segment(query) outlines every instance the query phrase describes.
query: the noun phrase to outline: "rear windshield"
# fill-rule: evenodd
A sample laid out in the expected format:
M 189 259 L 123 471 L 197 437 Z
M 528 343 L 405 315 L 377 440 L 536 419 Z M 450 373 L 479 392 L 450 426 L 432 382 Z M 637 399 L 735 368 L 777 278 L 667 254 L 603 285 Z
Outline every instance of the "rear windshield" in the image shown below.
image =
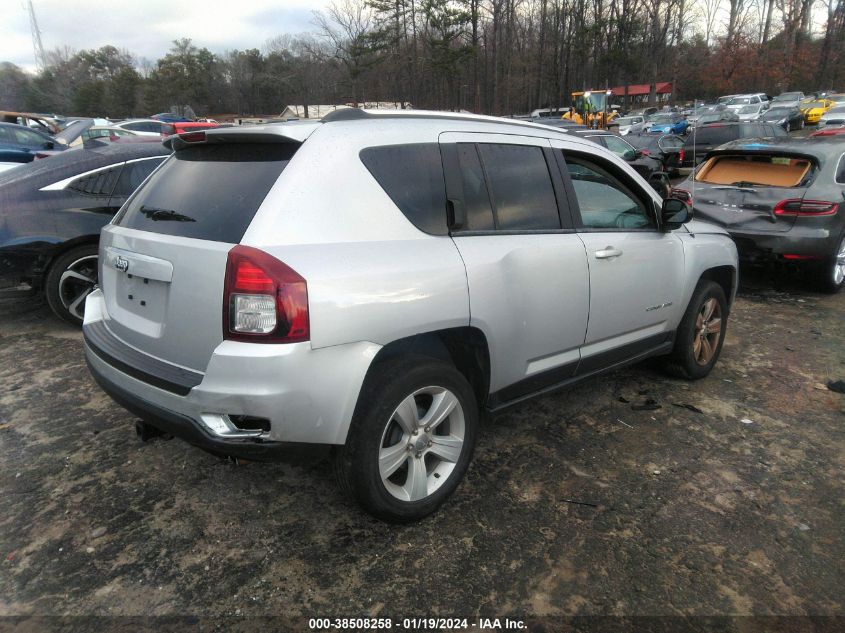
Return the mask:
M 686 138 L 685 146 L 691 147 L 694 144 L 700 144 L 719 145 L 738 138 L 740 133 L 737 125 L 723 125 L 721 126 L 715 126 L 698 128 Z
M 292 144 L 231 143 L 199 145 L 176 152 L 146 183 L 130 201 L 115 221 L 119 226 L 162 234 L 231 243 L 239 242 L 267 194 L 299 146 Z
M 698 171 L 695 180 L 712 184 L 748 186 L 754 185 L 791 188 L 805 185 L 811 176 L 814 165 L 811 160 L 801 157 L 769 155 L 723 155 L 711 157 Z

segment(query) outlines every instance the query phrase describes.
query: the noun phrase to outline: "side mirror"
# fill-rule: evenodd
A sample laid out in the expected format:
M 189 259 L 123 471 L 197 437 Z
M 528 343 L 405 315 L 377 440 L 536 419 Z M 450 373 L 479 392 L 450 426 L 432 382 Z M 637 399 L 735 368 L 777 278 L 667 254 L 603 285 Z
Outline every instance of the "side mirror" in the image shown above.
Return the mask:
M 50 150 L 54 149 L 55 145 L 53 141 L 48 141 L 44 143 L 44 149 Z
M 690 221 L 693 216 L 692 210 L 688 204 L 682 200 L 676 198 L 668 197 L 663 200 L 661 211 L 661 227 L 665 230 L 673 230 Z
M 627 149 L 622 153 L 622 158 L 627 161 L 632 161 L 639 157 L 637 150 Z

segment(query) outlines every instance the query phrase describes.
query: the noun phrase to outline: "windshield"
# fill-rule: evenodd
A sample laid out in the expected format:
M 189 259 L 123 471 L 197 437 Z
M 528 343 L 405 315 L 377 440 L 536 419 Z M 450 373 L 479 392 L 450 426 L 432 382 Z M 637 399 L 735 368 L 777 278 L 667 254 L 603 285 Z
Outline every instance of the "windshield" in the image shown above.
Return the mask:
M 747 97 L 736 97 L 738 98 L 731 99 L 728 103 L 729 106 L 738 105 L 745 105 L 751 103 L 751 99 Z
M 603 92 L 597 92 L 588 94 L 586 93 L 580 95 L 576 95 L 575 100 L 575 107 L 579 112 L 587 110 L 592 112 L 603 111 L 605 107 L 607 95 Z
M 741 108 L 739 111 L 740 114 L 744 114 L 755 113 L 759 111 L 760 106 L 758 105 L 749 105 Z
M 799 100 L 804 96 L 798 92 L 791 92 L 789 93 L 784 93 L 774 98 L 773 100 L 778 102 L 783 101 L 795 101 Z
M 805 108 L 815 109 L 816 108 L 823 108 L 827 107 L 825 102 L 823 101 L 814 101 L 807 104 L 806 104 Z
M 703 123 L 714 122 L 722 120 L 722 115 L 718 113 L 714 113 L 712 114 L 702 115 L 699 120 L 699 123 Z
M 773 108 L 765 113 L 765 118 L 770 119 L 775 119 L 784 118 L 790 115 L 792 109 L 784 108 Z

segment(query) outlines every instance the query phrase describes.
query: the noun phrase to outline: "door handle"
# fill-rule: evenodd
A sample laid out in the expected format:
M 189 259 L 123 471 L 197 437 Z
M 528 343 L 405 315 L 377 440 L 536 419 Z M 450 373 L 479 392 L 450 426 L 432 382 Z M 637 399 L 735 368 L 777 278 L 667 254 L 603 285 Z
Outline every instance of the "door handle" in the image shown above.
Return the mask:
M 618 250 L 611 246 L 607 246 L 605 249 L 596 251 L 594 256 L 598 259 L 609 259 L 621 256 L 624 253 L 620 250 Z

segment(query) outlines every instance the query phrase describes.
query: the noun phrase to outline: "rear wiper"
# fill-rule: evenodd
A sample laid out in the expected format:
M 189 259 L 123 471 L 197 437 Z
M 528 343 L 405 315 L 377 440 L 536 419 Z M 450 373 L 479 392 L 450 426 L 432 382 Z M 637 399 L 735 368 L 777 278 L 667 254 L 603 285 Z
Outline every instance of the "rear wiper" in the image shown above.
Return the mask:
M 140 212 L 154 221 L 162 220 L 164 221 L 195 222 L 197 221 L 195 219 L 177 212 L 173 210 L 153 207 L 148 207 L 141 205 Z

